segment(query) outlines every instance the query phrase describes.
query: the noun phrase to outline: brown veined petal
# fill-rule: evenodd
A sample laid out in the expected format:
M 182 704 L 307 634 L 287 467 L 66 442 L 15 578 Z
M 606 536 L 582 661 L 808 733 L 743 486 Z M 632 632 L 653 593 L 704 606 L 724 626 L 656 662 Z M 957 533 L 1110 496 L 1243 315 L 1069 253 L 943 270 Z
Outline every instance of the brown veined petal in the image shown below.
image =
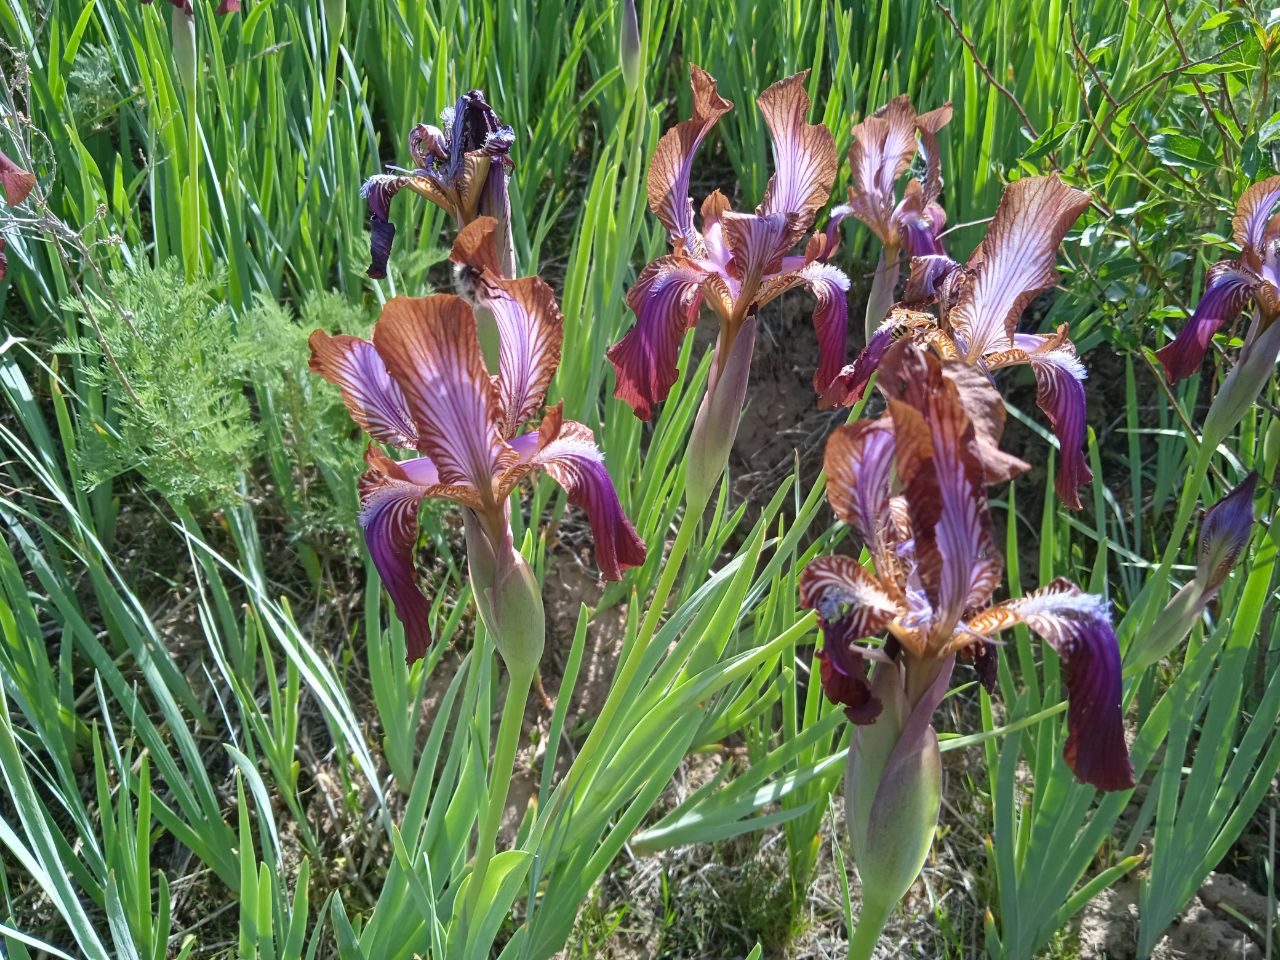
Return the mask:
M 1122 705 L 1122 678 L 1119 646 L 1104 598 L 1087 594 L 1068 580 L 1060 578 L 1022 598 L 1005 602 L 979 613 L 968 621 L 970 631 L 986 637 L 1020 623 L 1029 627 L 1053 647 L 1064 663 L 1068 700 L 1068 736 L 1064 746 L 1064 759 L 1079 780 L 1105 791 L 1128 789 L 1134 785 L 1134 774 L 1125 738 Z
M 940 107 L 917 116 L 916 123 L 920 141 L 920 149 L 926 161 L 926 170 L 923 185 L 924 194 L 927 201 L 932 202 L 940 195 L 942 187 L 941 162 L 940 150 L 936 134 L 951 121 L 953 114 L 952 104 L 949 100 Z
M 500 344 L 499 373 L 497 384 L 503 436 L 509 438 L 544 402 L 547 389 L 560 361 L 563 336 L 563 317 L 552 290 L 541 278 L 502 279 L 497 242 L 497 221 L 489 217 L 478 218 L 461 231 L 451 254 L 453 262 L 463 268 L 463 279 L 470 284 L 476 303 L 490 310 L 498 329 Z
M 1089 204 L 1089 194 L 1070 187 L 1056 176 L 1024 178 L 1007 186 L 986 236 L 968 264 L 974 275 L 960 290 L 958 301 L 948 313 L 948 324 L 965 343 L 967 355 L 971 362 L 991 351 L 1008 348 L 1021 313 L 1034 296 L 1057 283 L 1056 258 L 1062 239 Z
M 987 484 L 1005 483 L 1030 469 L 1029 464 L 1001 450 L 1000 444 L 1006 420 L 1005 400 L 992 384 L 987 373 L 977 366 L 957 361 L 943 362 L 943 374 L 956 385 L 958 397 L 973 425 L 983 468 L 984 478 Z
M 733 104 L 719 96 L 714 78 L 695 64 L 690 67 L 693 96 L 693 116 L 665 132 L 660 140 L 651 161 L 647 181 L 649 204 L 654 213 L 667 229 L 671 237 L 693 243 L 694 231 L 689 183 L 693 158 L 703 139 L 720 118 L 732 108 Z
M 433 460 L 445 484 L 471 484 L 491 497 L 493 477 L 516 460 L 515 453 L 499 434 L 497 392 L 485 368 L 471 308 L 458 296 L 440 294 L 422 298 L 396 297 L 386 305 L 373 331 L 373 342 L 393 379 L 400 385 L 419 429 L 419 448 Z
M 1256 272 L 1260 268 L 1263 254 L 1264 240 L 1268 223 L 1276 206 L 1280 201 L 1280 176 L 1274 176 L 1251 186 L 1240 196 L 1232 223 L 1235 242 L 1241 247 L 1244 264 Z
M 897 472 L 904 488 L 913 534 L 918 573 L 933 613 L 931 637 L 948 640 L 965 611 L 988 600 L 1002 561 L 993 539 L 980 452 L 973 427 L 958 396 L 956 385 L 941 374 L 940 361 L 925 349 L 902 340 L 888 351 L 881 367 L 880 388 L 887 395 L 895 432 Z
M 827 201 L 836 175 L 837 157 L 833 135 L 823 124 L 809 124 L 806 119 L 811 103 L 804 86 L 810 72 L 806 70 L 769 86 L 760 96 L 757 102 L 772 135 L 775 172 L 768 185 L 757 213 L 790 213 L 795 215 L 792 242 L 798 241 L 812 223 L 817 212 Z
M 895 451 L 892 422 L 883 418 L 878 420 L 860 420 L 838 428 L 829 437 L 825 448 L 824 469 L 827 474 L 827 497 L 836 516 L 851 527 L 870 552 L 881 578 L 888 582 L 896 582 L 898 578 L 890 513 L 891 480 Z
M 892 223 L 892 214 L 896 205 L 895 186 L 898 179 L 908 168 L 917 149 L 916 115 L 908 96 L 904 94 L 895 98 L 852 129 L 853 142 L 848 154 L 853 182 L 849 188 L 849 205 L 854 216 L 874 231 L 883 244 L 897 246 L 898 239 Z
M 417 430 L 402 392 L 387 371 L 386 366 L 372 343 L 351 335 L 331 335 L 317 328 L 310 336 L 310 370 L 340 388 L 344 402 L 354 421 L 375 440 L 404 448 L 417 447 Z
M 0 151 L 0 190 L 4 192 L 6 204 L 11 207 L 21 203 L 30 193 L 35 186 L 36 180 L 34 174 L 21 168 L 12 160 Z
M 720 216 L 724 239 L 731 256 L 728 266 L 728 273 L 741 284 L 737 299 L 738 308 L 744 312 L 748 304 L 754 301 L 764 278 L 781 272 L 783 258 L 790 246 L 793 215 L 782 213 L 763 215 L 726 212 Z

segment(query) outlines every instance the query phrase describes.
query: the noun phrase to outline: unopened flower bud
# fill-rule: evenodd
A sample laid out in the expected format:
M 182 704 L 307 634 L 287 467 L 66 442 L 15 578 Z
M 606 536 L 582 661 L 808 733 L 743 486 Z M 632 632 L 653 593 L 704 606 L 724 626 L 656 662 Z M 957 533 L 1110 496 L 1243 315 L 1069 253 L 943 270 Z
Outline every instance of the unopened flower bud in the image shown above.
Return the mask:
M 620 61 L 624 81 L 628 90 L 633 92 L 639 90 L 641 61 L 641 42 L 635 0 L 622 0 L 621 26 L 619 47 Z
M 545 616 L 538 582 L 527 562 L 512 543 L 509 526 L 496 539 L 489 534 L 474 515 L 467 513 L 464 522 L 467 544 L 469 573 L 479 614 L 509 672 L 513 674 L 532 674 L 541 658 L 545 643 Z
M 193 13 L 186 12 L 180 7 L 174 6 L 171 11 L 171 30 L 173 59 L 180 81 L 189 94 L 194 94 L 196 87 L 197 51 L 195 18 Z

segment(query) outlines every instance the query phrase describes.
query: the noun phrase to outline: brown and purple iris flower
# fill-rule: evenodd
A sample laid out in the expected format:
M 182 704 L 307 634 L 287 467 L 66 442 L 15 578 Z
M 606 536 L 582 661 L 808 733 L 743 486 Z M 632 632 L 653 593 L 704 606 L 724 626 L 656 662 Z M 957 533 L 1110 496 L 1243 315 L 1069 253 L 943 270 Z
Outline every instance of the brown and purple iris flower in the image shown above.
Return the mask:
M 833 222 L 851 214 L 871 229 L 882 245 L 866 313 L 867 337 L 882 323 L 892 302 L 900 275 L 902 254 L 908 258 L 945 253 L 939 237 L 947 218 L 938 201 L 942 188 L 941 162 L 937 134 L 952 118 L 951 103 L 918 115 L 906 94 L 896 97 L 852 129 L 853 142 L 848 155 L 853 182 L 848 189 L 849 203 L 832 211 Z M 897 193 L 897 182 L 910 170 L 917 153 L 925 159 L 922 176 L 909 178 L 900 199 Z
M 914 738 L 908 749 L 919 749 L 957 658 L 969 658 L 989 690 L 993 685 L 997 647 L 991 638 L 1021 623 L 1042 637 L 1063 658 L 1069 705 L 1065 760 L 1078 779 L 1105 791 L 1133 786 L 1122 715 L 1121 658 L 1106 602 L 1061 578 L 1019 599 L 991 603 L 1002 576 L 1003 559 L 994 541 L 986 491 L 984 439 L 967 411 L 974 405 L 965 376 L 952 376 L 957 362 L 940 360 L 932 351 L 906 340 L 887 351 L 878 383 L 889 404 L 881 419 L 857 421 L 836 431 L 828 441 L 825 458 L 831 507 L 866 546 L 874 564 L 874 573 L 849 556 L 821 556 L 807 566 L 801 580 L 801 604 L 817 612 L 826 639 L 819 663 L 824 691 L 856 724 L 897 723 Z M 882 633 L 884 645 L 870 648 L 857 642 Z M 882 719 L 886 696 L 894 708 Z
M 1239 259 L 1221 261 L 1210 269 L 1205 290 L 1189 322 L 1174 340 L 1156 352 L 1169 380 L 1175 383 L 1199 371 L 1214 335 L 1224 323 L 1236 317 L 1251 303 L 1256 307 L 1255 317 L 1244 342 L 1251 344 L 1280 317 L 1280 213 L 1273 216 L 1280 201 L 1280 175 L 1250 186 L 1240 197 L 1233 223 L 1234 241 L 1240 249 Z
M 744 395 L 757 311 L 785 291 L 804 284 L 818 300 L 813 318 L 821 359 L 812 382 L 821 394 L 843 363 L 847 330 L 847 276 L 826 261 L 834 247 L 833 237 L 816 232 L 800 254 L 792 255 L 830 195 L 837 167 L 834 139 L 825 126 L 806 122 L 810 101 L 805 89 L 807 70 L 767 87 L 757 102 L 772 135 L 775 171 L 755 212 L 736 212 L 718 189 L 701 204 L 701 227 L 695 225 L 690 188 L 691 168 L 697 149 L 718 120 L 734 106 L 718 94 L 715 80 L 695 64 L 691 69 L 693 116 L 664 133 L 655 151 L 648 175 L 649 206 L 667 229 L 673 252 L 647 264 L 626 297 L 637 324 L 607 354 L 617 373 L 616 396 L 626 402 L 642 420 L 651 418 L 654 405 L 665 399 L 678 376 L 677 359 L 682 341 L 697 321 L 704 303 L 720 320 L 716 359 L 707 396 L 724 393 L 726 410 Z M 736 429 L 736 418 L 730 411 L 722 418 L 732 434 Z
M 484 93 L 479 89 L 469 91 L 441 113 L 441 127 L 419 122 L 409 133 L 408 150 L 415 165 L 413 169 L 389 167 L 390 172 L 371 176 L 361 188 L 361 196 L 367 201 L 371 234 L 371 262 L 367 275 L 374 279 L 384 278 L 396 228 L 389 220 L 390 200 L 404 188 L 423 196 L 450 214 L 459 230 L 483 215 L 497 220 L 497 245 L 502 276 L 511 277 L 515 272 L 510 227 L 508 183 L 513 164 L 509 154 L 515 140 L 513 128 L 503 124 L 486 101 Z
M 1065 505 L 1080 510 L 1079 488 L 1093 478 L 1083 452 L 1086 425 L 1085 372 L 1064 326 L 1049 334 L 1027 334 L 1016 330 L 1023 312 L 1035 296 L 1057 283 L 1056 255 L 1063 238 L 1089 204 L 1089 194 L 1068 186 L 1055 176 L 1022 178 L 1007 187 L 983 241 L 963 266 L 943 254 L 914 257 L 903 303 L 910 307 L 936 305 L 937 315 L 895 308 L 872 337 L 856 362 L 844 368 L 833 383 L 825 400 L 832 405 L 848 405 L 859 399 L 889 345 L 902 334 L 929 344 L 944 358 L 963 360 L 989 373 L 1004 367 L 1026 364 L 1032 367 L 1037 383 L 1037 404 L 1049 419 L 1059 441 L 1061 457 L 1055 488 Z
M 524 430 L 542 406 L 560 357 L 564 321 L 551 289 L 539 278 L 503 279 L 495 220 L 478 217 L 460 233 L 451 252 L 478 309 L 488 310 L 496 322 L 501 342 L 498 375 L 489 375 L 479 344 L 472 305 L 461 297 L 443 294 L 420 298 L 396 297 L 386 304 L 369 340 L 316 330 L 311 336 L 311 370 L 339 387 L 353 419 L 377 442 L 422 454 L 412 459 L 394 460 L 370 445 L 366 458 L 369 469 L 360 480 L 361 521 L 370 553 L 405 628 L 408 660 L 421 658 L 430 639 L 428 601 L 417 586 L 413 556 L 418 534 L 418 507 L 425 498 L 447 499 L 463 507 L 473 588 L 482 613 L 502 599 L 505 579 L 524 577 L 528 569 L 512 542 L 509 495 L 524 476 L 543 469 L 565 489 L 570 503 L 585 510 L 591 523 L 597 561 L 605 579 L 620 580 L 621 570 L 644 562 L 645 548 L 623 511 L 590 428 L 564 418 L 560 405 L 547 410 L 536 430 Z M 502 620 L 501 611 L 485 620 Z
M 221 0 L 215 10 L 215 14 L 219 16 L 240 11 L 242 7 L 241 0 Z M 171 6 L 190 17 L 194 17 L 194 8 L 192 0 L 167 0 Z M 141 0 L 143 4 L 150 5 L 154 0 Z

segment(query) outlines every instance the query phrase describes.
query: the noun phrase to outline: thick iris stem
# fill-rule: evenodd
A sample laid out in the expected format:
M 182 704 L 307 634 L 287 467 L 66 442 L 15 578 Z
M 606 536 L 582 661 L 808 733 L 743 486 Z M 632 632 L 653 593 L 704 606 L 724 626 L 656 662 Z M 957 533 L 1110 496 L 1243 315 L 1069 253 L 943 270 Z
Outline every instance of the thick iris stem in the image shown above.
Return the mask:
M 510 673 L 497 739 L 491 760 L 487 802 L 479 827 L 474 867 L 468 887 L 464 910 L 464 931 L 472 930 L 479 921 L 475 914 L 480 893 L 484 885 L 489 865 L 496 852 L 497 835 L 509 791 L 527 697 L 532 683 L 534 671 L 520 666 Z
M 864 887 L 864 901 L 853 935 L 849 943 L 848 960 L 871 960 L 881 935 L 895 904 L 882 902 L 869 898 Z
M 900 278 L 900 257 L 899 248 L 895 246 L 887 246 L 882 249 L 876 269 L 867 303 L 865 319 L 865 333 L 868 341 L 883 322 L 895 302 L 896 287 Z

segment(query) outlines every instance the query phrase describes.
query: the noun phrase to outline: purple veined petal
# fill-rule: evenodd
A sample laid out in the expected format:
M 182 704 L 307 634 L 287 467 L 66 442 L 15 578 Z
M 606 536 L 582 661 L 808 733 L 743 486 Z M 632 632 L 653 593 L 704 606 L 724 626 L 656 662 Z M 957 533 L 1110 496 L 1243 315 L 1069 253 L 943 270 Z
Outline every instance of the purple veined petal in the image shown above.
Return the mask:
M 949 100 L 941 106 L 918 116 L 916 122 L 920 143 L 919 150 L 925 159 L 926 169 L 923 185 L 924 194 L 927 202 L 932 203 L 941 193 L 943 182 L 941 172 L 941 154 L 937 139 L 937 133 L 951 121 L 953 114 L 952 104 Z
M 1065 668 L 1068 699 L 1068 735 L 1064 748 L 1064 759 L 1080 781 L 1105 791 L 1129 789 L 1134 785 L 1134 774 L 1125 738 L 1122 705 L 1121 656 L 1106 602 L 1100 597 L 1087 594 L 1070 581 L 1060 578 L 1022 598 L 996 605 L 969 619 L 968 628 L 983 636 L 990 636 L 1021 622 L 1048 642 L 1061 657 Z
M 1206 601 L 1217 592 L 1248 543 L 1254 518 L 1253 499 L 1258 479 L 1257 472 L 1251 472 L 1241 483 L 1205 512 L 1199 536 L 1197 573 L 1196 578 L 1202 585 Z
M 753 301 L 763 279 L 781 272 L 783 258 L 792 243 L 791 239 L 795 215 L 783 213 L 761 215 L 726 212 L 720 218 L 725 242 L 731 256 L 728 266 L 729 275 L 741 285 L 738 300 L 740 305 Z
M 819 405 L 825 409 L 852 405 L 861 399 L 872 375 L 877 371 L 885 353 L 892 344 L 901 325 L 896 316 L 892 315 L 876 330 L 853 364 L 843 367 L 824 392 Z
M 853 212 L 849 204 L 839 204 L 831 210 L 823 231 L 813 233 L 806 246 L 803 262 L 807 263 L 816 261 L 825 262 L 831 259 L 838 250 L 840 243 L 840 223 Z
M 417 447 L 417 430 L 402 392 L 390 376 L 383 361 L 372 343 L 357 337 L 346 335 L 332 336 L 319 328 L 311 334 L 309 341 L 311 352 L 309 369 L 341 389 L 343 400 L 354 421 L 375 440 L 403 448 Z
M 393 602 L 396 614 L 405 628 L 406 660 L 410 663 L 422 658 L 430 641 L 430 605 L 418 586 L 413 556 L 418 534 L 418 508 L 426 497 L 443 497 L 474 506 L 480 505 L 473 488 L 460 485 L 441 485 L 434 465 L 426 457 L 399 463 L 377 454 L 371 448 L 365 455 L 370 468 L 359 480 L 361 509 L 359 518 L 371 559 Z
M 647 179 L 648 196 L 650 208 L 667 229 L 670 236 L 692 244 L 695 234 L 689 185 L 693 158 L 703 139 L 720 118 L 733 107 L 732 103 L 719 96 L 714 78 L 695 64 L 690 69 L 693 97 L 693 116 L 664 133 L 652 157 Z
M 34 174 L 21 168 L 11 159 L 0 151 L 0 190 L 4 194 L 6 206 L 14 207 L 24 201 L 35 186 L 36 180 Z
M 891 480 L 895 453 L 892 423 L 886 417 L 878 420 L 860 420 L 836 429 L 828 438 L 824 455 L 824 469 L 827 474 L 827 497 L 837 517 L 852 528 L 871 554 L 879 575 L 883 580 L 896 581 L 899 576 L 890 510 Z
M 532 458 L 531 462 L 547 472 L 567 492 L 569 503 L 586 511 L 591 525 L 596 559 L 605 580 L 620 581 L 624 569 L 642 565 L 646 557 L 645 545 L 624 513 L 601 452 L 590 429 L 574 421 L 564 421 L 556 438 L 545 443 Z
M 1276 207 L 1280 202 L 1280 176 L 1275 176 L 1252 185 L 1242 193 L 1237 203 L 1237 210 L 1233 220 L 1233 233 L 1235 241 L 1242 251 L 1242 259 L 1246 265 L 1255 270 L 1260 267 L 1263 255 L 1268 224 Z
M 1089 204 L 1089 194 L 1066 185 L 1055 175 L 1044 177 L 1027 177 L 1008 185 L 984 239 L 969 261 L 972 280 L 960 289 L 957 303 L 948 311 L 947 322 L 967 345 L 970 362 L 987 353 L 1009 347 L 1018 320 L 1028 303 L 1040 292 L 1057 284 L 1056 257 L 1064 236 Z
M 433 460 L 445 484 L 469 484 L 481 491 L 487 502 L 492 497 L 493 477 L 516 462 L 516 454 L 498 433 L 498 394 L 485 368 L 471 308 L 460 297 L 440 294 L 423 298 L 396 297 L 386 304 L 373 332 L 373 342 L 388 371 L 400 387 L 419 428 L 418 447 Z
M 451 260 L 461 268 L 476 302 L 491 312 L 497 325 L 500 342 L 499 375 L 497 383 L 503 437 L 510 437 L 544 402 L 547 389 L 560 361 L 563 336 L 563 317 L 550 287 L 537 276 L 508 280 L 495 271 L 502 269 L 497 243 L 498 224 L 493 218 L 481 217 L 469 224 L 459 233 L 451 253 Z
M 771 132 L 775 171 L 766 189 L 764 198 L 757 211 L 761 215 L 779 213 L 795 215 L 792 222 L 793 244 L 809 228 L 818 210 L 827 202 L 835 177 L 838 163 L 833 135 L 823 124 L 808 124 L 807 117 L 811 102 L 804 87 L 810 71 L 806 70 L 769 86 L 760 96 L 757 102 Z
M 689 260 L 676 256 L 666 256 L 653 261 L 641 273 L 627 294 L 627 303 L 638 319 L 635 326 L 606 352 L 615 369 L 617 381 L 614 396 L 630 405 L 639 419 L 646 420 L 652 416 L 653 405 L 664 400 L 678 376 L 677 360 L 682 339 L 696 321 L 702 301 L 701 287 L 707 275 Z
M 963 613 L 977 602 L 985 602 L 998 578 L 1002 559 L 994 543 L 986 493 L 982 460 L 974 429 L 963 407 L 955 383 L 942 375 L 940 361 L 929 351 L 905 340 L 895 345 L 883 360 L 879 386 L 888 398 L 895 436 L 897 474 L 902 482 L 914 539 L 916 570 L 933 613 L 930 638 L 949 640 Z
M 799 270 L 796 275 L 804 282 L 816 300 L 813 323 L 819 346 L 819 363 L 813 378 L 814 389 L 822 396 L 840 371 L 845 355 L 848 326 L 847 292 L 850 284 L 848 277 L 839 269 L 827 263 L 814 262 Z
M 916 136 L 916 116 L 908 96 L 904 94 L 895 98 L 852 129 L 853 144 L 848 154 L 853 182 L 849 189 L 849 204 L 855 216 L 873 230 L 884 245 L 897 246 L 897 238 L 892 221 L 892 214 L 896 205 L 895 186 L 898 179 L 907 170 L 918 147 Z
M 447 141 L 444 132 L 434 125 L 418 123 L 411 128 L 408 138 L 408 147 L 410 155 L 421 170 L 429 171 L 439 162 L 447 161 L 449 154 Z
M 1169 381 L 1175 383 L 1190 376 L 1198 371 L 1214 335 L 1223 324 L 1240 313 L 1253 295 L 1257 285 L 1256 277 L 1232 262 L 1223 262 L 1214 266 L 1209 273 L 1206 288 L 1191 318 L 1176 338 L 1156 352 L 1156 356 L 1163 366 Z
M 944 254 L 913 256 L 910 262 L 910 271 L 902 302 L 913 306 L 930 304 L 941 300 L 946 286 L 946 279 L 963 270 L 960 264 Z
M 1087 421 L 1087 406 L 1083 383 L 1088 375 L 1066 336 L 1065 325 L 1051 336 L 1015 334 L 1013 350 L 991 355 L 986 359 L 992 369 L 1020 362 L 1030 364 L 1037 382 L 1037 404 L 1047 417 L 1059 442 L 1060 463 L 1055 485 L 1058 496 L 1072 510 L 1082 509 L 1078 490 L 1093 479 L 1084 451 Z

